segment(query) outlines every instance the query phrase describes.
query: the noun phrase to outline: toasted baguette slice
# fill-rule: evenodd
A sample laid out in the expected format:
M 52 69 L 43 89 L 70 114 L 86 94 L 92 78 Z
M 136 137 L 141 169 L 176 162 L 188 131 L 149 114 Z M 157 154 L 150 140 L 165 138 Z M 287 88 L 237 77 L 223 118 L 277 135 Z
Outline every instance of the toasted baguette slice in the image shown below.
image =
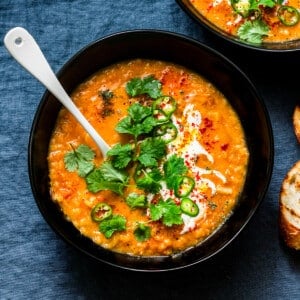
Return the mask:
M 299 143 L 300 143 L 300 105 L 297 105 L 294 110 L 293 116 L 293 120 L 294 130 L 296 137 Z
M 293 165 L 293 166 L 287 174 L 283 181 L 280 193 L 279 220 L 279 225 L 281 234 L 286 244 L 291 248 L 298 250 L 300 250 L 300 161 L 299 161 Z

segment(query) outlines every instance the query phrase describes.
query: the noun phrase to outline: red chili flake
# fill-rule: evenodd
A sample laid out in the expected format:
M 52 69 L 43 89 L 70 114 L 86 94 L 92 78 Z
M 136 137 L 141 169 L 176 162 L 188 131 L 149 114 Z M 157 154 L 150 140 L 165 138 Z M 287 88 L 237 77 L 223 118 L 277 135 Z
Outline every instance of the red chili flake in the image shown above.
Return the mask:
M 187 74 L 184 72 L 183 72 L 179 81 L 179 84 L 181 87 L 186 84 L 188 78 L 188 74 Z
M 226 144 L 222 144 L 221 147 L 222 150 L 225 151 L 228 149 L 229 145 L 228 143 Z
M 204 146 L 210 147 L 211 147 L 211 146 L 210 142 L 206 141 L 204 144 L 206 145 Z
M 187 161 L 185 161 L 185 165 L 189 168 L 191 167 L 191 164 Z
M 201 128 L 199 129 L 201 134 L 204 134 L 205 133 L 207 128 L 203 127 L 205 128 Z
M 174 201 L 176 205 L 180 205 L 181 201 L 180 200 L 176 198 L 175 200 L 174 198 Z
M 206 117 L 203 120 L 203 128 L 202 126 L 199 130 L 201 134 L 204 134 L 208 128 L 212 128 L 213 126 L 213 124 L 212 120 L 211 120 Z
M 206 128 L 211 128 L 213 125 L 212 119 L 211 121 L 210 119 L 206 117 L 203 119 L 204 125 Z
M 185 84 L 186 80 L 186 78 L 181 78 L 180 81 L 180 85 L 181 87 Z
M 160 80 L 161 83 L 164 84 L 166 83 L 166 78 L 165 78 L 169 71 L 170 70 L 164 70 L 162 73 L 162 75 L 159 80 Z
M 196 181 L 198 181 L 202 178 L 201 177 L 198 172 L 195 177 Z

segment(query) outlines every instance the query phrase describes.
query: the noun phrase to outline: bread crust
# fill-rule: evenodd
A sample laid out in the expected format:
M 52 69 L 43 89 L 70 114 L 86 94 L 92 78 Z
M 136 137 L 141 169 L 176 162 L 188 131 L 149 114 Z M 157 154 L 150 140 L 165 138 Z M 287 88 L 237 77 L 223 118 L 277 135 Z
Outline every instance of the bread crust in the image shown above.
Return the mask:
M 293 117 L 293 121 L 294 131 L 297 139 L 300 144 L 300 105 L 296 105 L 295 109 L 294 110 Z
M 279 219 L 279 226 L 281 235 L 287 246 L 296 250 L 300 250 L 300 161 L 297 161 L 292 167 L 287 174 L 282 183 L 280 192 Z

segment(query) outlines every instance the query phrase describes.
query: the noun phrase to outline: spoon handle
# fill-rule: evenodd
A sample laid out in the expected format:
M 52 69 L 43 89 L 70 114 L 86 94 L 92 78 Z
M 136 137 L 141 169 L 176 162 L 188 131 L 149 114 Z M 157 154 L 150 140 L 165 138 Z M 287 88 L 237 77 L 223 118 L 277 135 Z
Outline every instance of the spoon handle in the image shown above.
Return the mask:
M 5 35 L 4 42 L 5 46 L 10 54 L 30 73 L 37 79 L 61 102 L 77 120 L 90 135 L 98 146 L 104 157 L 110 148 L 107 144 L 91 125 L 76 106 L 64 89 L 49 65 L 40 48 L 32 36 L 23 28 L 17 27 L 12 29 Z

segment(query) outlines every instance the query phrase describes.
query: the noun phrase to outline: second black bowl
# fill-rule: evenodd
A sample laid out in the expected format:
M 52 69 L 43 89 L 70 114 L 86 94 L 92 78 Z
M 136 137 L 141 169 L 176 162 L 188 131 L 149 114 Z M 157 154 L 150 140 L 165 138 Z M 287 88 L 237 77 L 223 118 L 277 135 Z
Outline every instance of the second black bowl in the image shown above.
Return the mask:
M 244 41 L 238 37 L 227 32 L 226 32 L 211 22 L 203 15 L 197 10 L 190 0 L 176 0 L 179 6 L 193 19 L 199 24 L 214 34 L 219 37 L 224 41 L 246 48 L 266 52 L 277 52 L 281 53 L 286 52 L 300 51 L 300 41 L 299 39 L 282 42 L 264 42 L 260 44 L 254 44 Z

